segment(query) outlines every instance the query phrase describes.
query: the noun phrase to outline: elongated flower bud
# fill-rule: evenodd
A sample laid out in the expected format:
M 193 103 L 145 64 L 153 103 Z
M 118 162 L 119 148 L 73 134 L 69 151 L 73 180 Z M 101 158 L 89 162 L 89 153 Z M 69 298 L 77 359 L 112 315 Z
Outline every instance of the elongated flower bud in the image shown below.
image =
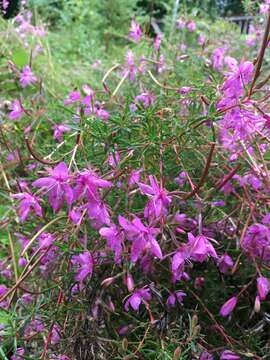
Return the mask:
M 220 310 L 220 315 L 223 317 L 227 317 L 234 309 L 237 303 L 237 297 L 233 297 L 228 300 L 228 301 L 224 303 Z

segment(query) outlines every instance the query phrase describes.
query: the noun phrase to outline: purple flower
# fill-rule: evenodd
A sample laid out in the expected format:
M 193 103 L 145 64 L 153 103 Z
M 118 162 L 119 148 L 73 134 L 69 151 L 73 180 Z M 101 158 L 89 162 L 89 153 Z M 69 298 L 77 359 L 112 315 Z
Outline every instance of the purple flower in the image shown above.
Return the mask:
M 248 61 L 244 61 L 246 62 L 241 62 L 241 63 L 238 68 L 237 66 L 235 69 L 227 79 L 224 84 L 222 88 L 222 89 L 227 97 L 237 97 L 244 95 L 245 85 L 247 85 L 251 79 L 253 72 L 254 67 L 253 63 L 252 63 Z
M 76 185 L 74 191 L 74 197 L 77 201 L 85 197 L 90 201 L 94 200 L 98 202 L 100 201 L 99 189 L 106 188 L 110 188 L 112 185 L 112 183 L 99 177 L 93 170 L 89 170 L 87 169 L 83 171 L 78 173 L 75 180 Z
M 181 95 L 184 95 L 190 93 L 192 90 L 192 88 L 187 86 L 182 86 L 184 87 L 179 88 L 179 90 L 178 90 Z
M 231 298 L 226 302 L 224 303 L 220 310 L 220 314 L 222 317 L 226 317 L 231 314 L 231 313 L 234 309 L 237 303 L 237 297 L 235 296 Z
M 54 236 L 52 234 L 44 232 L 44 233 L 41 234 L 38 239 L 40 248 L 43 249 L 44 249 L 52 245 L 55 240 Z
M 34 319 L 27 325 L 24 331 L 24 336 L 29 337 L 30 337 L 38 333 L 40 333 L 44 331 L 44 326 L 41 320 L 37 319 Z
M 36 76 L 33 73 L 30 67 L 31 66 L 26 65 L 23 69 L 23 70 L 20 75 L 20 83 L 23 88 L 36 82 L 37 80 Z
M 132 20 L 129 34 L 129 38 L 133 39 L 137 44 L 140 40 L 142 35 L 142 33 L 141 29 L 138 23 L 134 20 Z
M 186 295 L 187 294 L 180 290 L 175 292 L 174 292 L 170 294 L 167 300 L 167 304 L 169 307 L 173 307 L 175 306 L 177 302 L 182 305 L 183 304 L 183 300 Z
M 68 169 L 65 163 L 63 161 L 53 169 L 49 169 L 50 177 L 41 178 L 33 182 L 32 186 L 37 187 L 46 188 L 49 194 L 49 202 L 55 212 L 59 211 L 63 204 L 65 200 L 69 207 L 73 201 L 73 191 L 68 182 L 70 178 Z
M 232 268 L 234 264 L 232 258 L 228 255 L 226 254 L 222 256 L 220 257 L 222 258 L 218 259 L 218 264 L 220 272 L 225 274 L 228 270 Z
M 198 43 L 199 45 L 204 46 L 206 42 L 206 38 L 204 34 L 199 34 Z
M 11 110 L 13 110 L 9 113 L 9 117 L 11 120 L 15 120 L 19 119 L 23 116 L 24 112 L 23 108 L 22 107 L 21 102 L 18 100 L 14 100 L 11 105 Z
M 75 267 L 77 268 L 75 279 L 77 281 L 82 282 L 87 278 L 92 275 L 93 269 L 93 259 L 91 254 L 88 250 L 78 255 L 74 255 L 72 258 L 72 262 Z
M 151 220 L 155 220 L 160 217 L 167 215 L 169 206 L 172 200 L 168 194 L 167 190 L 160 186 L 159 186 L 157 181 L 154 176 L 150 175 L 149 177 L 150 185 L 147 185 L 143 183 L 138 183 L 141 192 L 148 196 L 149 200 L 145 208 L 144 213 L 145 217 Z
M 159 35 L 157 35 L 154 40 L 154 49 L 157 53 L 160 49 L 162 41 L 162 37 Z
M 109 227 L 104 227 L 99 230 L 100 235 L 106 239 L 107 241 L 107 245 L 113 252 L 114 250 L 115 258 L 115 262 L 118 263 L 121 261 L 122 247 L 124 240 L 124 234 L 122 230 L 114 224 L 113 224 Z
M 261 4 L 260 7 L 260 13 L 265 14 L 267 14 L 269 10 L 269 5 L 267 4 Z
M 126 55 L 126 62 L 124 68 L 124 75 L 122 76 L 129 76 L 129 80 L 132 81 L 136 80 L 135 79 L 135 77 L 138 71 L 137 65 L 135 64 L 134 55 L 132 51 L 130 50 L 129 49 Z
M 54 345 L 58 344 L 60 342 L 61 338 L 61 330 L 59 325 L 55 324 L 54 324 L 52 329 L 51 332 L 51 344 Z
M 249 226 L 241 243 L 241 247 L 252 257 L 257 257 L 265 261 L 270 261 L 270 228 L 267 226 L 259 223 Z
M 142 103 L 144 107 L 144 108 L 148 108 L 149 106 L 153 105 L 155 101 L 155 97 L 152 93 L 148 92 L 145 92 L 135 97 L 135 103 Z
M 204 261 L 210 256 L 216 259 L 218 257 L 214 248 L 207 238 L 205 236 L 201 235 L 194 237 L 192 233 L 188 233 L 188 242 L 186 246 L 186 248 L 190 258 L 195 261 L 202 262 Z
M 68 98 L 64 100 L 64 104 L 67 105 L 69 105 L 73 103 L 77 102 L 81 100 L 81 95 L 79 91 L 73 91 L 68 94 Z
M 132 241 L 131 254 L 131 261 L 136 262 L 142 253 L 146 250 L 150 250 L 152 254 L 160 259 L 162 258 L 162 253 L 159 245 L 156 239 L 156 237 L 160 230 L 156 228 L 149 226 L 145 226 L 137 216 L 131 222 L 127 220 L 124 217 L 120 216 L 118 218 L 120 226 L 125 230 L 128 240 Z
M 14 355 L 11 356 L 11 360 L 23 360 L 24 358 L 25 351 L 24 348 L 17 348 L 17 349 Z
M 226 350 L 221 353 L 220 360 L 240 360 L 240 357 L 233 352 L 228 350 Z
M 131 186 L 135 184 L 138 184 L 140 180 L 140 173 L 144 170 L 140 169 L 138 170 L 133 170 L 130 175 L 128 181 L 128 186 Z
M 259 295 L 260 300 L 265 300 L 267 296 L 270 291 L 270 282 L 267 278 L 263 277 L 259 277 L 258 279 L 257 277 L 257 288 Z
M 151 296 L 150 289 L 148 288 L 141 288 L 136 291 L 130 296 L 129 296 L 124 305 L 125 311 L 128 311 L 131 307 L 134 311 L 138 311 L 141 303 L 145 301 L 147 301 L 151 300 Z
M 35 214 L 40 217 L 42 216 L 42 209 L 40 205 L 39 204 L 38 199 L 34 196 L 28 193 L 24 192 L 25 193 L 19 193 L 12 195 L 12 197 L 20 200 L 19 211 L 18 211 L 20 219 L 23 223 L 27 218 L 28 216 L 31 211 L 34 211 Z
M 200 356 L 199 360 L 214 360 L 214 359 L 213 355 L 212 355 L 206 351 L 203 351 L 200 355 Z
M 187 26 L 186 26 L 189 32 L 194 32 L 196 29 L 196 23 L 193 21 L 189 21 L 191 22 L 188 22 Z
M 183 30 L 185 28 L 186 24 L 184 20 L 180 18 L 179 20 L 178 18 L 176 25 L 179 30 Z
M 55 139 L 60 142 L 63 140 L 63 134 L 66 132 L 70 132 L 71 130 L 71 129 L 68 125 L 62 124 L 58 124 L 60 125 L 54 125 L 53 130 L 54 128 L 54 139 Z
M 220 70 L 222 68 L 223 64 L 223 62 L 226 50 L 225 48 L 217 48 L 213 51 L 212 58 L 213 68 L 217 70 Z

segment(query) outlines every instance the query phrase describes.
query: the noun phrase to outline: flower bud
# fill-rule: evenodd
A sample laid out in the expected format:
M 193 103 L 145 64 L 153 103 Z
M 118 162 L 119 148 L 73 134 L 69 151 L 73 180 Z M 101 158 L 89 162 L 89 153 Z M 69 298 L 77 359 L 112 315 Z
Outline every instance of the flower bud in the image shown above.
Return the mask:
M 237 303 L 237 298 L 236 296 L 231 298 L 226 302 L 224 303 L 220 310 L 220 315 L 223 317 L 227 317 L 234 309 Z

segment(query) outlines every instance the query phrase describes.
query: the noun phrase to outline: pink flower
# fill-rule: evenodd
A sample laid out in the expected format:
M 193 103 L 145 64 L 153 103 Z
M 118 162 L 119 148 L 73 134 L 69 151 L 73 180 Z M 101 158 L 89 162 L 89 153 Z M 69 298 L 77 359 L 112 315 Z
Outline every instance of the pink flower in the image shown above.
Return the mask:
M 55 324 L 54 324 L 52 329 L 51 332 L 51 344 L 54 345 L 58 344 L 60 342 L 61 338 L 61 330 L 59 325 Z
M 178 18 L 176 25 L 178 29 L 183 30 L 184 29 L 186 24 L 184 20 L 180 18 L 179 20 Z
M 267 296 L 270 291 L 270 282 L 267 278 L 263 277 L 259 277 L 258 279 L 257 277 L 257 288 L 259 295 L 260 300 L 265 300 Z
M 124 306 L 125 310 L 126 311 L 128 311 L 131 307 L 134 311 L 138 311 L 141 303 L 145 301 L 147 301 L 151 300 L 151 296 L 150 289 L 148 288 L 141 288 L 134 292 L 126 301 Z
M 196 29 L 196 23 L 194 21 L 190 21 L 189 23 L 188 21 L 187 28 L 189 32 L 194 32 Z
M 209 241 L 204 235 L 199 235 L 195 237 L 194 237 L 192 233 L 188 233 L 188 242 L 186 246 L 186 249 L 188 253 L 190 258 L 195 261 L 202 262 L 204 261 L 210 256 L 216 259 L 218 257 L 215 250 L 213 246 Z
M 136 64 L 135 63 L 134 55 L 132 51 L 130 50 L 129 50 L 126 55 L 126 62 L 124 66 L 124 75 L 122 76 L 129 76 L 129 80 L 132 81 L 136 80 L 135 79 L 135 77 L 138 71 L 138 68 Z
M 228 350 L 226 350 L 221 353 L 220 360 L 240 360 L 240 357 L 233 352 Z
M 55 239 L 52 234 L 44 232 L 45 233 L 42 233 L 39 237 L 38 242 L 39 240 L 39 245 L 41 249 L 44 249 L 52 245 L 55 240 Z
M 151 175 L 149 176 L 150 186 L 143 183 L 138 183 L 141 193 L 148 196 L 149 200 L 145 208 L 144 213 L 145 217 L 149 219 L 154 220 L 162 216 L 167 216 L 169 206 L 172 200 L 168 194 L 167 190 L 160 186 L 159 185 L 156 178 Z
M 223 64 L 223 62 L 226 50 L 225 48 L 217 48 L 213 51 L 212 58 L 213 68 L 217 70 L 220 70 L 222 68 Z
M 130 175 L 128 181 L 128 186 L 131 186 L 135 184 L 139 184 L 138 183 L 140 180 L 140 174 L 142 171 L 142 169 L 138 169 L 140 170 L 133 170 Z
M 269 5 L 267 4 L 261 4 L 260 7 L 260 13 L 264 14 L 268 13 L 269 9 Z
M 17 348 L 17 349 L 14 355 L 11 356 L 11 360 L 23 360 L 24 358 L 25 351 L 24 348 Z
M 63 140 L 63 134 L 66 132 L 70 132 L 71 130 L 71 129 L 68 125 L 62 124 L 58 124 L 60 125 L 54 125 L 53 130 L 54 128 L 54 139 L 55 139 L 60 142 Z
M 159 35 L 157 35 L 154 40 L 154 49 L 157 53 L 160 49 L 162 41 L 162 37 Z
M 37 216 L 41 217 L 42 215 L 42 209 L 40 205 L 39 204 L 38 199 L 34 196 L 28 193 L 24 192 L 25 193 L 19 193 L 12 195 L 12 197 L 20 200 L 19 211 L 19 216 L 21 221 L 24 222 L 27 218 L 30 212 L 33 211 Z
M 113 224 L 109 227 L 104 227 L 99 230 L 100 235 L 106 239 L 108 248 L 110 248 L 113 252 L 114 250 L 115 258 L 115 262 L 118 263 L 121 261 L 122 247 L 124 240 L 124 234 L 121 228 L 119 228 L 114 224 Z
M 81 95 L 79 91 L 73 91 L 68 94 L 68 98 L 64 100 L 64 104 L 67 105 L 68 105 L 72 104 L 81 100 Z
M 231 313 L 234 309 L 237 303 L 237 297 L 235 296 L 231 298 L 226 302 L 224 303 L 220 310 L 220 314 L 222 317 L 226 317 L 231 314 Z
M 198 44 L 202 46 L 204 46 L 206 42 L 206 39 L 205 35 L 201 33 L 202 34 L 199 34 L 198 40 Z
M 212 355 L 206 351 L 203 351 L 200 355 L 200 356 L 199 360 L 214 360 L 214 359 L 213 355 Z
M 140 40 L 142 35 L 142 33 L 141 29 L 138 23 L 134 20 L 132 20 L 131 23 L 130 31 L 129 33 L 129 37 L 135 41 L 137 44 Z
M 88 250 L 78 255 L 74 255 L 72 258 L 72 262 L 75 267 L 77 268 L 75 279 L 77 281 L 82 282 L 87 278 L 92 275 L 93 269 L 93 259 L 91 254 Z
M 170 294 L 167 300 L 167 304 L 169 307 L 173 307 L 175 306 L 177 302 L 182 305 L 183 304 L 183 300 L 186 295 L 187 294 L 180 290 Z
M 190 93 L 192 90 L 192 88 L 188 86 L 184 86 L 180 88 L 179 87 L 178 92 L 182 95 L 184 95 Z
M 68 182 L 70 178 L 68 169 L 65 163 L 62 162 L 53 169 L 49 169 L 50 177 L 41 178 L 33 182 L 32 185 L 36 187 L 46 188 L 49 194 L 49 202 L 55 212 L 59 211 L 63 204 L 65 200 L 69 207 L 73 201 L 73 191 Z
M 232 268 L 234 264 L 233 261 L 229 255 L 225 254 L 218 260 L 218 264 L 220 272 L 225 274 L 228 270 Z
M 11 105 L 11 110 L 12 110 L 9 114 L 9 118 L 12 120 L 16 120 L 21 118 L 23 116 L 24 112 L 23 108 L 22 107 L 21 102 L 18 100 L 14 100 L 14 101 Z
M 149 106 L 153 105 L 155 101 L 155 97 L 152 93 L 148 92 L 144 92 L 139 95 L 136 96 L 134 101 L 136 102 L 134 103 L 139 103 L 143 104 L 144 108 L 148 108 Z
M 142 253 L 146 250 L 150 250 L 152 254 L 160 259 L 162 258 L 162 253 L 159 245 L 156 239 L 156 237 L 160 230 L 156 228 L 149 226 L 145 226 L 137 216 L 131 222 L 127 220 L 124 217 L 120 216 L 118 218 L 120 226 L 125 230 L 128 240 L 132 241 L 131 254 L 131 261 L 136 262 Z
M 36 82 L 37 80 L 37 78 L 33 73 L 30 67 L 31 66 L 26 65 L 23 69 L 23 70 L 20 75 L 20 83 L 23 88 Z

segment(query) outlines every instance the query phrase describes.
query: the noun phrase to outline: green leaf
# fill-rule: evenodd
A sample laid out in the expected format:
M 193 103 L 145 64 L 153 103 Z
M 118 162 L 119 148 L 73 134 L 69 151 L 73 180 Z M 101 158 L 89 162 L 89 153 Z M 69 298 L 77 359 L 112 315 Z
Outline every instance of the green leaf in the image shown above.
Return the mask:
M 22 68 L 26 65 L 28 64 L 29 58 L 27 52 L 22 48 L 20 48 L 13 52 L 12 60 L 15 64 L 17 66 L 20 68 Z

